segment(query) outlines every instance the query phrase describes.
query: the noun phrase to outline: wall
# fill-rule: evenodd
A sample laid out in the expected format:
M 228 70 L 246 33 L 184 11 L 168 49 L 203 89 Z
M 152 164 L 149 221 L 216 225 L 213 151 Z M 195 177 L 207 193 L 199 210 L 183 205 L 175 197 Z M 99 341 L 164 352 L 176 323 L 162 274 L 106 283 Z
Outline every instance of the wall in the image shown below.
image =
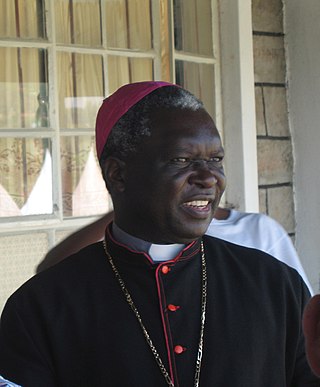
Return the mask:
M 284 45 L 283 14 L 283 7 L 282 0 L 253 0 L 252 5 L 253 31 L 254 57 L 256 107 L 257 133 L 259 197 L 260 211 L 268 214 L 280 222 L 289 234 L 294 238 L 295 230 L 293 195 L 292 183 L 293 179 L 293 169 L 291 136 L 289 131 L 286 94 L 286 67 Z
M 319 42 L 320 32 L 320 0 L 285 0 L 285 25 L 288 61 L 289 121 L 292 134 L 295 160 L 294 165 L 294 178 L 296 213 L 296 246 L 314 290 L 319 292 L 320 254 L 320 234 L 319 230 L 320 210 L 320 201 L 319 197 L 320 187 L 319 155 L 320 141 L 320 58 Z

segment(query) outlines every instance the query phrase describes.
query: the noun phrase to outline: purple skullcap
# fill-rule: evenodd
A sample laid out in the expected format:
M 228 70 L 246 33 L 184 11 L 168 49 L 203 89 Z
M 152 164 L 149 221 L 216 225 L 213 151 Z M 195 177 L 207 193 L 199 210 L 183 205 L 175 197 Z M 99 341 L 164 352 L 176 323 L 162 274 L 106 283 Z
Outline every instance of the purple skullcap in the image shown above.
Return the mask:
M 109 135 L 112 129 L 119 119 L 132 107 L 144 97 L 157 89 L 166 86 L 179 86 L 171 83 L 158 81 L 145 81 L 135 83 L 127 84 L 121 87 L 117 90 L 114 93 L 104 100 L 98 112 L 96 120 L 96 146 L 98 159 L 100 159 L 103 149 L 107 141 Z

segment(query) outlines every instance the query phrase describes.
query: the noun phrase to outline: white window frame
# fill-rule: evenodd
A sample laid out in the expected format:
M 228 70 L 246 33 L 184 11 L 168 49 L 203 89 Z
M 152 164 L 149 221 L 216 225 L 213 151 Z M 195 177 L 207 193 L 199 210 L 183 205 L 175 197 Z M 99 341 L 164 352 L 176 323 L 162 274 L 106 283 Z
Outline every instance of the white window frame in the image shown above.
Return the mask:
M 226 202 L 232 204 L 238 209 L 250 212 L 259 212 L 258 175 L 257 152 L 254 77 L 253 52 L 252 17 L 252 0 L 220 0 L 220 32 L 221 40 L 220 51 L 221 57 L 223 126 L 226 154 L 225 161 L 228 187 L 226 193 Z

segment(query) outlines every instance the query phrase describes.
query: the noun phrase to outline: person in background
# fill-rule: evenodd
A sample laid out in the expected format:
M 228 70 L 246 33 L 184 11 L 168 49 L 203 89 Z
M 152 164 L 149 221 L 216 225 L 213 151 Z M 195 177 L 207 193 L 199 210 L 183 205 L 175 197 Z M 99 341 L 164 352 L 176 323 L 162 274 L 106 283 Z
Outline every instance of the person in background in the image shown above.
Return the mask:
M 310 299 L 304 311 L 303 318 L 303 328 L 306 341 L 306 350 L 309 363 L 314 373 L 320 377 L 320 294 L 317 294 Z
M 5 379 L 0 375 L 0 387 L 22 387 L 20 386 L 19 386 L 16 384 L 9 381 Z
M 313 294 L 313 290 L 296 251 L 290 238 L 282 226 L 272 218 L 262 213 L 251 213 L 236 211 L 237 210 L 218 207 L 215 213 L 214 218 L 207 229 L 206 234 L 212 236 L 229 241 L 229 242 L 264 251 L 298 271 L 306 284 L 311 294 Z M 37 273 L 53 265 L 86 246 L 103 239 L 107 225 L 113 220 L 113 212 L 110 212 L 92 223 L 72 234 L 50 250 L 37 267 Z
M 311 295 L 298 272 L 261 251 L 244 247 L 213 237 L 204 235 L 213 217 L 225 188 L 223 165 L 224 152 L 217 128 L 201 102 L 190 93 L 177 85 L 153 81 L 125 85 L 105 100 L 98 113 L 96 125 L 97 153 L 105 182 L 113 200 L 114 220 L 107 227 L 103 241 L 92 244 L 33 277 L 9 298 L 2 313 L 0 329 L 0 374 L 26 387 L 37 386 L 55 387 L 86 386 L 139 387 L 161 386 L 306 387 L 320 386 L 320 379 L 313 375 L 307 362 L 302 331 L 302 311 Z
M 253 213 L 237 211 L 233 209 L 225 209 L 219 208 L 215 217 L 207 229 L 206 234 L 220 238 L 236 244 L 242 245 L 251 248 L 262 250 L 293 268 L 297 270 L 308 287 L 311 294 L 313 294 L 313 290 L 309 281 L 290 237 L 281 225 L 274 219 L 262 213 Z

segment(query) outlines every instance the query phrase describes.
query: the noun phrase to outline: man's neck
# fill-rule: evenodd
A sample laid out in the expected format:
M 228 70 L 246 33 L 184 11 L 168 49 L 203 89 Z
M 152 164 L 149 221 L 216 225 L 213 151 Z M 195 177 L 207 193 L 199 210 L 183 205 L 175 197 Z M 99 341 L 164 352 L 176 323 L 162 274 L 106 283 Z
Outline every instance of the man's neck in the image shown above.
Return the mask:
M 138 238 L 127 233 L 120 228 L 114 223 L 112 225 L 112 233 L 114 237 L 117 241 L 122 243 L 134 250 L 140 252 L 145 252 L 151 257 L 153 261 L 157 262 L 170 260 L 176 257 L 178 254 L 185 246 L 184 244 L 165 244 L 161 245 L 152 243 Z

